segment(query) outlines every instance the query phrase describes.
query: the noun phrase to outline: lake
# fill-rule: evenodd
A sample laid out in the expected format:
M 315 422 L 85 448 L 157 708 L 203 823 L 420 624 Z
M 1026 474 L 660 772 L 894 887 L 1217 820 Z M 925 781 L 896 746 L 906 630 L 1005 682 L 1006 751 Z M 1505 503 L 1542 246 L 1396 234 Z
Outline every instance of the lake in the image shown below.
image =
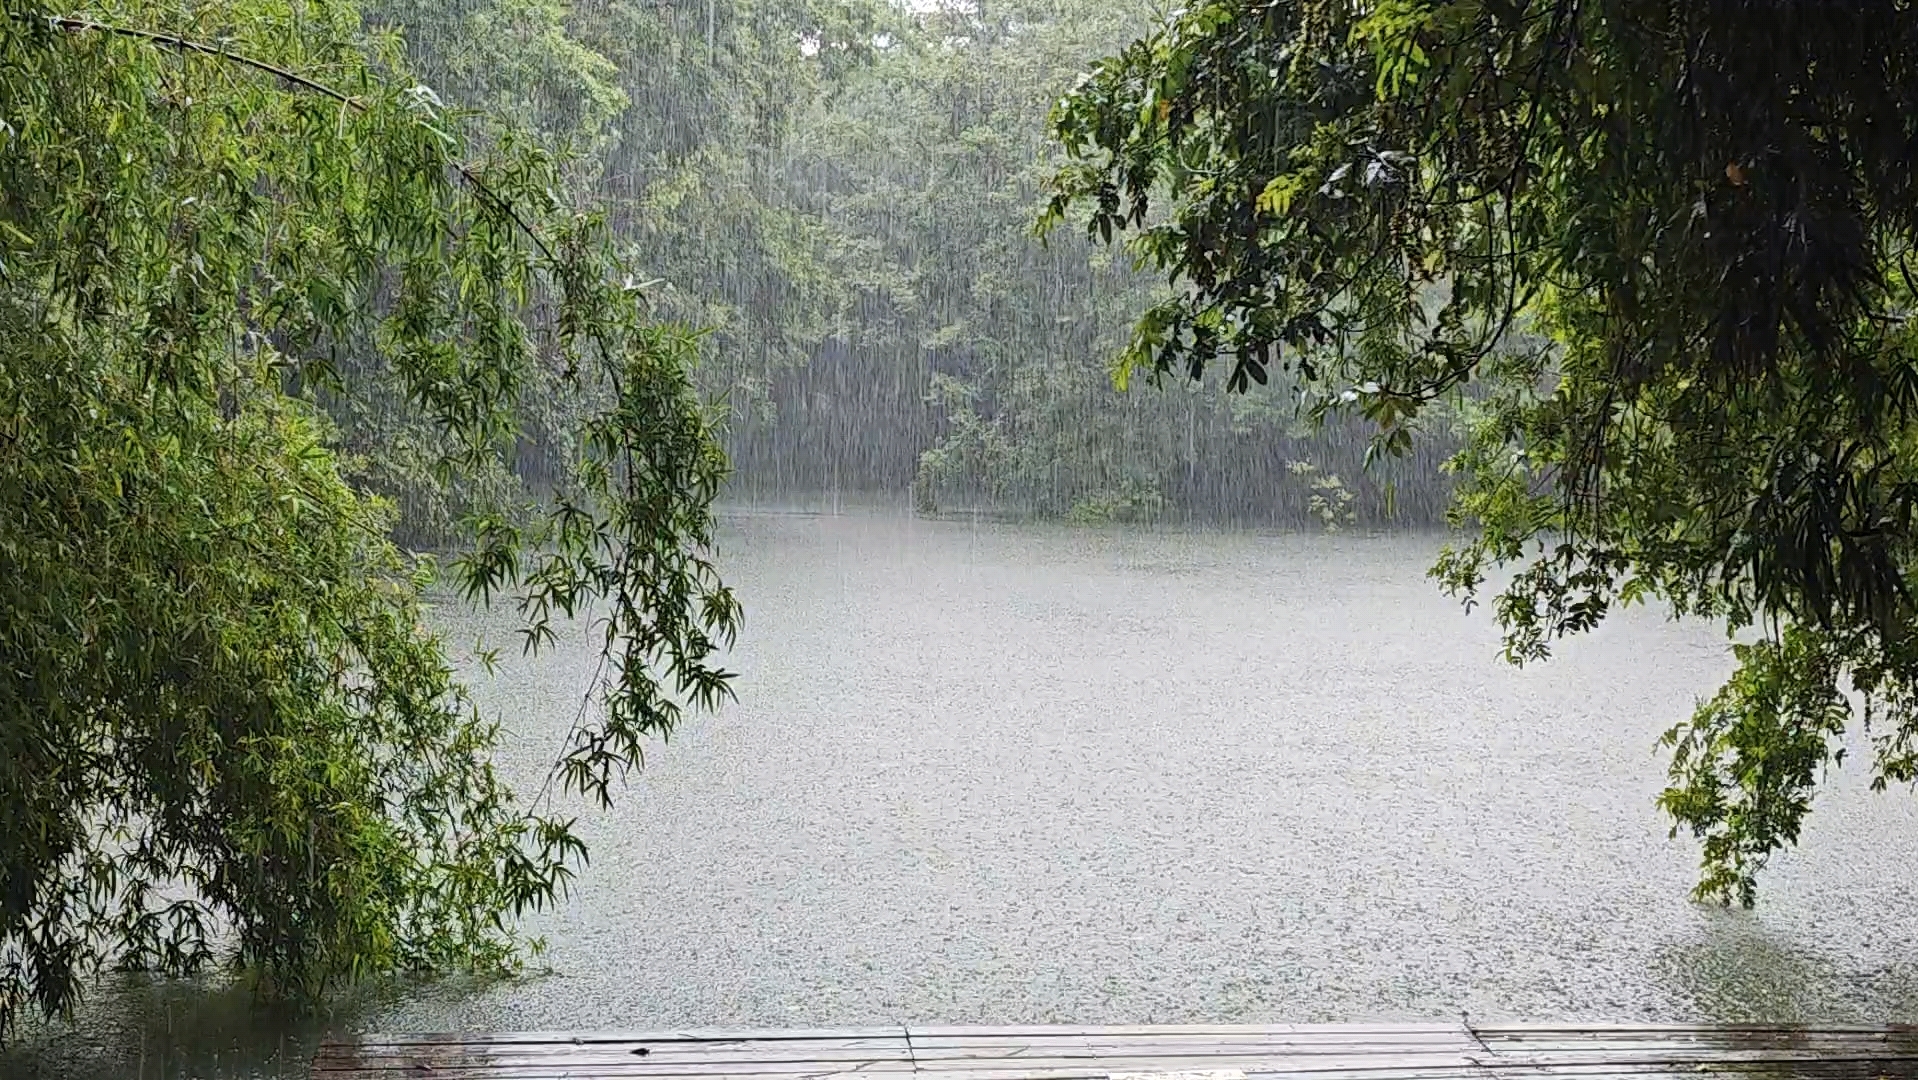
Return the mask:
M 511 984 L 372 990 L 323 1019 L 280 1018 L 234 991 L 177 985 L 103 990 L 75 1026 L 12 1061 L 19 1072 L 50 1077 L 296 1075 L 322 1031 L 852 1025 L 908 1022 L 1388 1021 L 1454 1017 L 1591 1020 L 1910 1020 L 1918 1017 L 1917 803 L 1906 792 L 1874 796 L 1855 766 L 1822 794 L 1799 849 L 1778 856 L 1753 913 L 1691 904 L 1697 851 L 1653 807 L 1665 768 L 1653 742 L 1730 669 L 1722 633 L 1635 610 L 1525 671 L 1503 665 L 1490 615 L 1465 612 L 1422 576 L 1443 539 L 1076 529 L 922 520 L 891 512 L 827 515 L 734 511 L 726 517 L 721 561 L 747 608 L 736 704 L 683 725 L 610 812 L 584 821 L 593 858 L 568 903 L 531 924 L 550 943 L 541 974 Z M 506 771 L 534 788 L 576 711 L 595 657 L 582 637 L 532 661 L 510 656 L 477 690 L 512 730 Z M 509 620 L 448 607 L 440 614 L 454 642 L 508 641 Z

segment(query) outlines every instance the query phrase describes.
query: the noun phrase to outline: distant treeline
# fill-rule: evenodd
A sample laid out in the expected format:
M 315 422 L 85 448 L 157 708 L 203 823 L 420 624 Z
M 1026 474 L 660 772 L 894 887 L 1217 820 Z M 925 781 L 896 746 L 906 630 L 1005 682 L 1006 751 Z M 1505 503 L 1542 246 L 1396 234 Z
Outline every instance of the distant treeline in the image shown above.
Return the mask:
M 402 29 L 414 58 L 452 101 L 533 129 L 545 143 L 575 155 L 567 175 L 606 206 L 643 264 L 656 268 L 645 293 L 661 312 L 709 330 L 699 380 L 724 417 L 736 494 L 775 499 L 835 491 L 907 498 L 926 511 L 968 508 L 1082 520 L 1162 519 L 1321 526 L 1434 523 L 1447 503 L 1448 434 L 1432 432 L 1405 456 L 1364 467 L 1369 431 L 1357 422 L 1306 425 L 1280 380 L 1242 396 L 1178 381 L 1116 389 L 1111 369 L 1137 315 L 1167 284 L 1144 277 L 1068 225 L 1041 242 L 1031 234 L 1058 159 L 1043 133 L 1049 107 L 1091 62 L 1127 42 L 1149 23 L 1149 6 L 1124 0 L 1000 0 L 905 7 L 881 0 L 652 0 L 558 7 L 492 0 L 448 6 L 385 0 L 375 18 Z M 412 528 L 428 537 L 463 508 L 412 477 L 431 461 L 417 446 L 392 454 L 392 434 L 362 422 L 345 425 L 368 461 L 368 480 L 394 492 Z M 525 445 L 521 471 L 531 477 L 556 447 Z M 500 477 L 471 479 L 469 490 L 497 497 Z
M 1037 403 L 960 396 L 978 385 L 919 369 L 920 382 L 892 391 L 890 382 L 904 366 L 876 370 L 829 354 L 775 382 L 769 390 L 781 423 L 756 425 L 730 437 L 736 496 L 770 500 L 828 493 L 907 495 L 925 512 L 980 510 L 1053 518 L 1190 521 L 1245 525 L 1424 526 L 1443 521 L 1451 486 L 1442 466 L 1458 445 L 1449 431 L 1430 432 L 1401 457 L 1364 462 L 1371 429 L 1361 420 L 1331 421 L 1322 429 L 1296 418 L 1289 404 L 1230 398 L 1215 387 L 1134 387 L 1121 395 L 1099 367 L 1088 364 L 1080 393 L 1051 395 Z

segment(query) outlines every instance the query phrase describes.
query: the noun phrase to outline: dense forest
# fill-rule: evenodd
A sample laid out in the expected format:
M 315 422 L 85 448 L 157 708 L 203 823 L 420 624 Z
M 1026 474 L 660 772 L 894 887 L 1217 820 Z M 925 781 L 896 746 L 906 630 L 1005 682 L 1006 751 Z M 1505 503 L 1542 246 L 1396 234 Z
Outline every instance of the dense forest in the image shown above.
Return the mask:
M 368 21 L 400 31 L 415 64 L 442 97 L 488 123 L 514 123 L 564 159 L 579 197 L 605 205 L 634 262 L 654 278 L 660 314 L 706 330 L 696 377 L 705 397 L 720 407 L 735 499 L 802 500 L 828 493 L 911 500 L 922 513 L 977 509 L 1087 521 L 1169 519 L 1340 527 L 1353 522 L 1431 524 L 1443 513 L 1448 486 L 1439 466 L 1456 445 L 1443 421 L 1406 456 L 1366 465 L 1363 429 L 1352 420 L 1313 421 L 1296 385 L 1271 384 L 1228 395 L 1220 381 L 1114 379 L 1135 315 L 1168 286 L 1074 229 L 1034 236 L 1061 153 L 1047 137 L 1048 112 L 1093 60 L 1136 36 L 1152 19 L 1148 5 L 1087 0 L 1004 0 L 899 6 L 879 0 L 540 3 L 523 0 L 468 0 L 455 6 L 388 0 L 372 5 Z M 343 425 L 374 483 L 399 498 L 417 540 L 444 534 L 455 511 L 435 495 L 416 444 L 354 416 Z M 544 448 L 528 443 L 519 475 L 537 482 Z M 473 476 L 459 490 L 501 496 L 506 490 Z

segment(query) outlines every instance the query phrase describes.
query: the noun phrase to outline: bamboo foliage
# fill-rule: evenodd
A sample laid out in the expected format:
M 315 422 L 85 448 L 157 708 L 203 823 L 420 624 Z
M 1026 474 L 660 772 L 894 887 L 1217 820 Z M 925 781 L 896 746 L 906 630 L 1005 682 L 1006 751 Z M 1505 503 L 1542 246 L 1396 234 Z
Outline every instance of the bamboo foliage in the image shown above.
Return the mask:
M 278 992 L 307 997 L 340 980 L 392 972 L 501 971 L 516 962 L 512 917 L 556 900 L 586 852 L 566 821 L 516 799 L 490 764 L 500 728 L 473 708 L 419 607 L 434 564 L 406 556 L 387 539 L 393 507 L 345 482 L 318 395 L 351 400 L 375 374 L 443 440 L 435 462 L 449 469 L 501 461 L 522 431 L 526 395 L 555 379 L 578 397 L 574 449 L 549 498 L 517 515 L 476 519 L 450 580 L 470 594 L 517 603 L 531 647 L 550 639 L 556 621 L 592 610 L 605 632 L 607 680 L 554 770 L 558 784 L 607 800 L 649 736 L 728 692 L 716 655 L 733 633 L 739 610 L 704 555 L 725 461 L 689 382 L 694 336 L 650 318 L 595 214 L 564 205 L 549 156 L 514 143 L 469 145 L 435 94 L 409 79 L 394 50 L 369 47 L 351 4 L 231 0 L 189 7 L 131 2 L 58 13 L 14 3 L 0 24 L 0 665 L 0 1037 L 25 1011 L 68 1012 L 88 974 L 110 964 L 177 974 L 230 963 Z

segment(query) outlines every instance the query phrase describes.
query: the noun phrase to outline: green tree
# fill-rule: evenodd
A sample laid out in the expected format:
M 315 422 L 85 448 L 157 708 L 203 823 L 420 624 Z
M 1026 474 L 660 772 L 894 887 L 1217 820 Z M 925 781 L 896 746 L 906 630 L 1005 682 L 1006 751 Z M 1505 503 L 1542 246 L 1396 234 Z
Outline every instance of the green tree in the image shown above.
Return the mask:
M 705 330 L 709 341 L 694 376 L 704 395 L 724 406 L 724 435 L 746 471 L 773 465 L 774 381 L 807 365 L 841 299 L 824 223 L 784 196 L 789 159 L 784 146 L 797 116 L 865 63 L 888 6 L 875 0 L 627 0 L 569 6 L 544 0 L 479 0 L 451 5 L 413 0 L 378 0 L 368 8 L 373 23 L 404 30 L 409 55 L 429 84 L 491 126 L 507 120 L 565 158 L 568 189 L 606 209 L 610 228 L 632 264 L 644 270 L 657 313 Z M 408 496 L 417 486 L 404 449 L 423 441 L 417 432 L 389 432 L 364 410 L 344 425 L 373 444 L 403 450 L 369 457 L 399 464 L 378 477 L 409 508 L 419 505 L 427 526 L 451 508 Z M 468 499 L 485 493 L 488 477 L 461 486 Z M 542 435 L 557 425 L 535 417 L 532 426 Z
M 1893 0 L 1668 3 L 1652 0 L 1205 0 L 1103 63 L 1054 113 L 1054 131 L 1077 160 L 1058 174 L 1052 219 L 1078 211 L 1101 239 L 1132 229 L 1131 249 L 1184 286 L 1141 317 L 1125 362 L 1147 370 L 1197 372 L 1223 361 L 1238 388 L 1287 366 L 1378 423 L 1381 449 L 1403 450 L 1424 407 L 1472 383 L 1476 424 L 1460 458 L 1456 518 L 1476 531 L 1434 569 L 1443 585 L 1472 599 L 1493 565 L 1520 564 L 1494 603 L 1514 662 L 1545 657 L 1554 638 L 1591 628 L 1615 605 L 1649 598 L 1756 633 L 1730 682 L 1668 737 L 1676 751 L 1663 807 L 1704 840 L 1703 895 L 1749 903 L 1768 854 L 1795 839 L 1819 779 L 1857 717 L 1844 689 L 1861 694 L 1880 787 L 1918 777 L 1918 650 L 1908 578 L 1917 490 L 1912 420 L 1918 402 L 1909 260 L 1918 223 L 1909 159 L 1918 130 L 1918 17 Z
M 498 728 L 471 707 L 418 605 L 433 564 L 406 559 L 386 537 L 393 507 L 346 482 L 318 398 L 353 399 L 379 378 L 444 441 L 434 464 L 482 471 L 508 459 L 521 432 L 519 402 L 551 374 L 589 405 L 571 426 L 573 452 L 541 505 L 521 522 L 482 518 L 452 576 L 471 597 L 515 596 L 530 648 L 550 640 L 556 620 L 590 612 L 604 629 L 607 661 L 599 713 L 581 718 L 553 781 L 606 801 L 648 737 L 727 692 L 717 658 L 739 611 L 704 556 L 725 461 L 688 379 L 696 348 L 688 332 L 650 320 L 598 217 L 566 206 L 552 157 L 516 143 L 475 144 L 390 48 L 371 51 L 351 4 L 231 0 L 183 6 L 127 0 L 72 14 L 13 3 L 0 30 L 0 670 L 0 1036 L 26 1011 L 67 1012 L 89 973 L 110 964 L 182 974 L 225 959 L 282 992 L 309 995 L 335 981 L 384 973 L 510 967 L 512 916 L 557 898 L 584 850 L 567 823 L 513 798 L 490 765 Z
M 371 25 L 402 29 L 413 66 L 448 101 L 468 106 L 479 134 L 523 129 L 560 157 L 567 192 L 606 208 L 613 233 L 648 282 L 655 313 L 708 330 L 694 382 L 723 409 L 737 492 L 913 489 L 930 505 L 982 505 L 1047 516 L 1177 515 L 1316 523 L 1312 489 L 1285 466 L 1304 459 L 1351 483 L 1356 506 L 1368 522 L 1434 519 L 1447 486 L 1436 469 L 1449 444 L 1429 441 L 1369 474 L 1359 468 L 1366 440 L 1359 424 L 1299 425 L 1294 387 L 1273 385 L 1261 400 L 1227 396 L 1216 384 L 1185 396 L 1113 392 L 1107 367 L 1132 313 L 1162 286 L 1077 236 L 1039 246 L 1025 234 L 1058 156 L 1045 137 L 1045 112 L 1082 64 L 1146 26 L 1145 6 L 1074 0 L 896 5 L 870 0 L 628 0 L 572 5 L 542 0 L 377 0 L 366 8 Z M 545 374 L 547 389 L 524 396 L 522 445 L 513 460 L 445 482 L 434 467 L 444 439 L 406 405 L 397 384 L 327 403 L 354 481 L 395 501 L 403 543 L 439 547 L 472 515 L 516 517 L 526 484 L 538 490 L 581 403 Z M 1284 422 L 1246 423 L 1252 402 Z
M 835 430 L 841 447 L 896 444 L 917 458 L 916 489 L 925 503 L 995 502 L 1061 516 L 1079 502 L 1128 491 L 1158 499 L 1158 463 L 1142 452 L 1158 429 L 1121 422 L 1130 412 L 1162 403 L 1112 394 L 1102 355 L 1117 342 L 1101 339 L 1122 322 L 1127 298 L 1150 295 L 1146 281 L 1079 242 L 1042 247 L 1026 235 L 1042 194 L 1045 109 L 1067 87 L 1076 64 L 1119 41 L 1141 13 L 1128 5 L 1052 0 L 1017 0 L 981 12 L 970 4 L 928 5 L 896 27 L 894 41 L 802 126 L 793 144 L 804 163 L 793 197 L 831 223 L 851 297 L 850 309 L 833 329 L 853 376 L 831 390 L 832 408 L 808 410 Z
M 1365 438 L 1342 439 L 1343 431 L 1239 423 L 1246 401 L 1210 384 L 1188 394 L 1114 393 L 1109 365 L 1132 314 L 1164 287 L 1078 235 L 1037 243 L 1027 234 L 1059 155 L 1046 139 L 1045 114 L 1084 63 L 1146 26 L 1145 6 L 1073 0 L 1007 0 L 983 8 L 970 3 L 923 4 L 892 21 L 869 61 L 850 71 L 793 123 L 784 198 L 824 226 L 826 251 L 843 297 L 807 362 L 773 384 L 772 442 L 781 461 L 827 458 L 854 484 L 896 488 L 910 480 L 919 507 L 978 507 L 1081 520 L 1188 515 L 1311 522 L 1309 486 L 1285 471 L 1282 463 L 1305 456 L 1354 476 Z M 1273 386 L 1259 403 L 1289 417 L 1296 409 L 1288 387 Z M 1271 471 L 1246 484 L 1243 458 L 1270 462 Z M 1422 467 L 1436 479 L 1436 453 Z

